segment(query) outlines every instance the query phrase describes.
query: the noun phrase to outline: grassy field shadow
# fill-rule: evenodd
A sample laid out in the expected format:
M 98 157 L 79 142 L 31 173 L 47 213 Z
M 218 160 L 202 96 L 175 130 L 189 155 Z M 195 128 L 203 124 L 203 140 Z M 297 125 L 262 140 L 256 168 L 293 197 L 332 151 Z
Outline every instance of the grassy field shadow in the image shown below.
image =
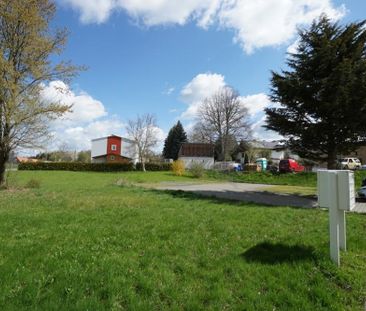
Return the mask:
M 151 189 L 150 191 L 157 193 L 164 193 L 177 198 L 194 201 L 198 199 L 207 201 L 218 204 L 223 204 L 253 206 L 265 208 L 287 207 L 297 209 L 306 209 L 311 210 L 315 207 L 311 206 L 312 203 L 307 198 L 299 197 L 300 202 L 293 202 L 291 198 L 295 198 L 295 196 L 290 197 L 286 195 L 275 194 L 258 191 L 249 191 L 240 193 L 232 191 L 228 191 L 222 192 L 226 197 L 218 197 L 216 191 L 194 191 L 172 190 L 167 190 Z
M 290 263 L 300 261 L 312 260 L 316 259 L 313 247 L 304 246 L 298 245 L 287 245 L 280 243 L 275 244 L 268 242 L 263 242 L 252 247 L 240 255 L 248 262 L 256 262 L 264 264 L 269 264 L 271 265 L 283 263 Z

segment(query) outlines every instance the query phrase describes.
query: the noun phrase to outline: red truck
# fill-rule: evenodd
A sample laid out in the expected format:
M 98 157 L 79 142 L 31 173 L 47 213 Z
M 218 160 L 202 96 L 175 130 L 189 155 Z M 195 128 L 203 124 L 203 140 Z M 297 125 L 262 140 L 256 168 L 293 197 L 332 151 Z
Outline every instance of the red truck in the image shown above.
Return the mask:
M 285 160 L 280 160 L 279 167 L 279 172 L 282 173 L 290 173 L 299 172 L 303 172 L 305 168 L 296 161 L 292 159 L 287 159 Z

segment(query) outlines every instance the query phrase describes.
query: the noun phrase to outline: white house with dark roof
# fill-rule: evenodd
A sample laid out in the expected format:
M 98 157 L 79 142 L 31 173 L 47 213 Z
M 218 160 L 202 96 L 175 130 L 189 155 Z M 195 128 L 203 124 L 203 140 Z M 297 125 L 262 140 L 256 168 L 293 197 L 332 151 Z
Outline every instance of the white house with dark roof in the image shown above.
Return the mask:
M 193 163 L 198 163 L 202 165 L 206 169 L 213 169 L 215 161 L 214 160 L 214 144 L 196 143 L 183 143 L 180 148 L 178 155 L 178 159 L 183 161 L 187 170 L 191 167 Z

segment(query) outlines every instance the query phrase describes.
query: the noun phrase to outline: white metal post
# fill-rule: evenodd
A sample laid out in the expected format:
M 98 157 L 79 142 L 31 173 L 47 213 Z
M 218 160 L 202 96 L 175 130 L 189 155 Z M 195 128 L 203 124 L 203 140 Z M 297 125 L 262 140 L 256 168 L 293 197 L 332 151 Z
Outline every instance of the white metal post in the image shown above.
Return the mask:
M 350 211 L 354 209 L 355 203 L 354 178 L 353 172 L 349 171 L 324 170 L 318 172 L 318 198 L 319 206 L 329 208 L 329 221 L 330 243 L 330 256 L 333 262 L 340 266 L 340 249 L 346 250 L 346 224 L 345 211 Z
M 328 190 L 330 195 L 329 198 L 329 219 L 330 241 L 330 256 L 333 262 L 340 266 L 339 234 L 340 228 L 339 223 L 338 200 L 338 189 L 337 185 L 338 183 L 337 178 L 337 174 L 334 172 L 329 172 L 328 186 Z
M 345 211 L 343 210 L 338 209 L 337 212 L 338 212 L 338 216 L 339 234 L 339 245 L 340 249 L 346 251 L 346 224 Z

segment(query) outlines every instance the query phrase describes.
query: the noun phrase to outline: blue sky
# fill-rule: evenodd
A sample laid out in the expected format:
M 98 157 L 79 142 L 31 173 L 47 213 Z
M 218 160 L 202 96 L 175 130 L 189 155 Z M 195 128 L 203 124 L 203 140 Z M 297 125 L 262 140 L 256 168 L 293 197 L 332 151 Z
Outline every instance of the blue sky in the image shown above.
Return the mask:
M 154 113 L 157 117 L 160 139 L 164 138 L 169 129 L 179 118 L 188 130 L 193 125 L 195 112 L 201 101 L 224 85 L 230 85 L 239 91 L 244 105 L 249 108 L 254 134 L 257 138 L 276 139 L 276 133 L 266 132 L 260 127 L 264 121 L 263 109 L 271 104 L 268 99 L 270 72 L 284 67 L 286 52 L 296 41 L 296 27 L 305 27 L 323 11 L 334 19 L 344 23 L 365 18 L 366 2 L 358 0 L 341 1 L 321 0 L 207 0 L 197 1 L 149 0 L 56 0 L 58 11 L 53 25 L 67 28 L 71 31 L 68 44 L 61 58 L 90 67 L 80 74 L 69 86 L 55 80 L 45 87 L 43 96 L 74 104 L 74 112 L 54 126 L 55 140 L 52 145 L 66 144 L 71 149 L 84 149 L 89 147 L 91 138 L 112 134 L 125 135 L 124 125 L 128 119 L 144 113 Z M 68 93 L 59 93 L 59 86 L 68 89 Z

